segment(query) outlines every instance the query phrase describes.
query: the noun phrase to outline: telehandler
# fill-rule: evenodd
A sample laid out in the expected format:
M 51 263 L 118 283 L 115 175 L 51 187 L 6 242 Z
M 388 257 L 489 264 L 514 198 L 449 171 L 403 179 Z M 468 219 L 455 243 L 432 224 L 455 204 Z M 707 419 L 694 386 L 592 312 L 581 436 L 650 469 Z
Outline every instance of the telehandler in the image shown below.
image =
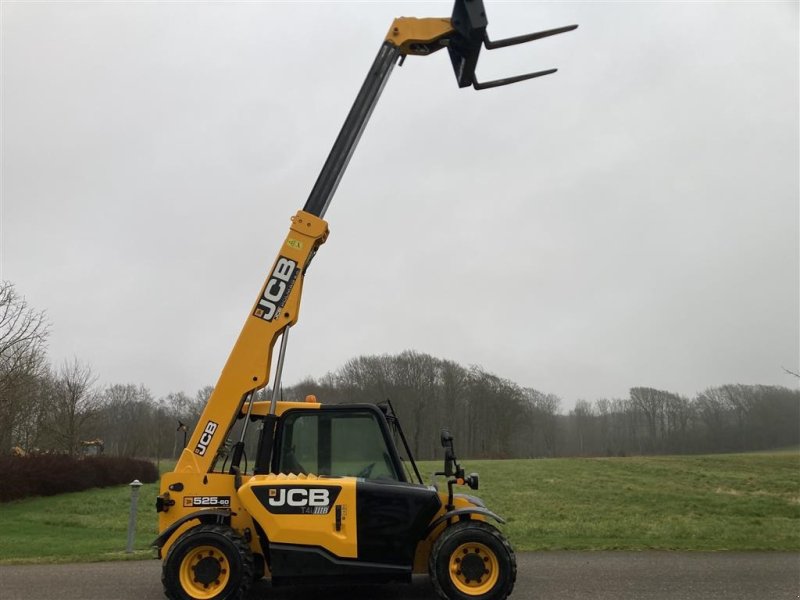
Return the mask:
M 456 0 L 451 18 L 397 18 L 393 22 L 303 209 L 291 219 L 290 229 L 194 431 L 173 472 L 163 475 L 156 505 L 160 534 L 154 543 L 163 562 L 162 581 L 168 599 L 220 600 L 244 597 L 253 582 L 268 575 L 274 585 L 302 582 L 410 581 L 413 573 L 429 573 L 435 589 L 442 599 L 505 599 L 512 591 L 517 573 L 514 553 L 506 538 L 489 521 L 505 522 L 475 497 L 454 493 L 455 485 L 478 489 L 478 475 L 467 475 L 456 459 L 452 435 L 443 430 L 444 468 L 448 492 L 424 484 L 390 402 L 384 406 L 369 404 L 324 405 L 311 396 L 302 401 L 279 401 L 280 383 L 290 328 L 297 322 L 304 277 L 311 261 L 330 233 L 324 215 L 363 130 L 396 63 L 402 63 L 408 55 L 425 56 L 447 48 L 459 87 L 493 88 L 553 73 L 555 68 L 481 83 L 474 72 L 482 46 L 493 50 L 574 30 L 577 24 L 492 42 L 486 33 L 487 21 L 482 0 Z M 242 464 L 248 423 L 257 423 L 258 437 L 252 474 Z M 257 392 L 268 385 L 274 345 L 281 338 L 270 401 L 257 400 Z M 415 476 L 413 481 L 393 439 L 398 435 Z

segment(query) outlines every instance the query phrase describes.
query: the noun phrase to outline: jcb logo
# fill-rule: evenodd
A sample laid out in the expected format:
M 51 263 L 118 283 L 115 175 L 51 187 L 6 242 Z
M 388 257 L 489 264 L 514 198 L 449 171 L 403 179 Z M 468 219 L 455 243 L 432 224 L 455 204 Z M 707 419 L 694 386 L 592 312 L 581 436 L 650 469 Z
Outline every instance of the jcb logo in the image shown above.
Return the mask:
M 209 420 L 194 451 L 196 453 L 201 456 L 205 455 L 208 446 L 211 442 L 214 434 L 218 427 L 218 424 Z
M 292 514 L 327 515 L 335 504 L 341 490 L 339 486 L 305 486 L 301 487 L 283 486 L 253 486 L 253 492 L 268 511 L 274 514 Z
M 269 504 L 272 506 L 280 506 L 287 505 L 296 507 L 305 506 L 319 507 L 329 505 L 329 499 L 330 495 L 328 489 L 316 488 L 281 488 L 270 490 Z
M 290 291 L 296 275 L 297 269 L 297 263 L 290 259 L 280 256 L 277 261 L 260 299 L 254 312 L 254 316 L 270 321 L 274 319 L 278 312 L 283 306 Z

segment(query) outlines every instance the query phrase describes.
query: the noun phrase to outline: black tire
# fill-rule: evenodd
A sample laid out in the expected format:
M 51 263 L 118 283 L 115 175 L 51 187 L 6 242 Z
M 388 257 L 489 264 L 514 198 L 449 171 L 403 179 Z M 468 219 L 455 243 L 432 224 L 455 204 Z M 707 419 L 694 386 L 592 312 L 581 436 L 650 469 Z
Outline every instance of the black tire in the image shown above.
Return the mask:
M 503 535 L 494 527 L 483 521 L 460 521 L 446 528 L 433 545 L 429 560 L 429 571 L 433 585 L 439 597 L 445 600 L 503 600 L 509 596 L 513 589 L 516 578 L 516 559 L 512 548 Z
M 254 559 L 249 546 L 244 539 L 226 525 L 200 525 L 183 533 L 170 549 L 162 568 L 162 582 L 166 597 L 172 600 L 239 600 L 245 596 L 253 581 L 254 575 Z

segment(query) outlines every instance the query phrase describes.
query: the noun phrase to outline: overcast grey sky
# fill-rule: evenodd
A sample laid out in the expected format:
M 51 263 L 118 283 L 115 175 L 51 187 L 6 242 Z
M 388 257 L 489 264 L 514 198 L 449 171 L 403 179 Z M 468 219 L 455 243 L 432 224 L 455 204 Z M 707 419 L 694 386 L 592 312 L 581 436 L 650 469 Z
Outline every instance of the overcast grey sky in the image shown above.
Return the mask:
M 511 3 L 486 0 L 490 35 L 497 38 L 574 23 L 581 25 L 574 33 L 482 55 L 479 74 L 485 79 L 558 66 L 557 75 L 484 92 L 458 89 L 446 53 L 410 59 L 394 72 L 326 216 L 332 233 L 306 278 L 301 316 L 291 338 L 283 382 L 325 374 L 353 356 L 413 349 L 486 369 L 523 385 L 560 395 L 568 408 L 577 398 L 625 397 L 630 386 L 644 385 L 692 395 L 708 386 L 734 382 L 798 385 L 780 366 L 796 370 L 800 361 L 798 2 L 676 3 Z M 103 383 L 144 383 L 157 395 L 214 383 L 296 212 L 301 207 L 394 16 L 449 16 L 451 3 L 46 3 L 2 3 L 2 272 L 34 306 L 47 309 L 52 325 L 49 356 L 56 363 L 75 355 L 91 364 Z

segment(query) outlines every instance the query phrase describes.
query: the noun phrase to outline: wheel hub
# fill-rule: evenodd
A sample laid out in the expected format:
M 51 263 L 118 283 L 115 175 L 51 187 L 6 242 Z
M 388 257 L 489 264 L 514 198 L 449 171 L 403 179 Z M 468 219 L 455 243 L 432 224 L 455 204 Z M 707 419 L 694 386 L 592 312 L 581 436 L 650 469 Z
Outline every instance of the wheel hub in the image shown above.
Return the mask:
M 488 573 L 484 566 L 484 560 L 476 553 L 472 553 L 464 556 L 461 562 L 461 570 L 467 580 L 474 580 L 479 581 L 484 575 Z
M 196 565 L 192 567 L 194 574 L 194 580 L 200 584 L 207 585 L 218 580 L 222 570 L 220 564 L 219 560 L 210 556 L 207 556 L 199 560 L 199 561 Z

